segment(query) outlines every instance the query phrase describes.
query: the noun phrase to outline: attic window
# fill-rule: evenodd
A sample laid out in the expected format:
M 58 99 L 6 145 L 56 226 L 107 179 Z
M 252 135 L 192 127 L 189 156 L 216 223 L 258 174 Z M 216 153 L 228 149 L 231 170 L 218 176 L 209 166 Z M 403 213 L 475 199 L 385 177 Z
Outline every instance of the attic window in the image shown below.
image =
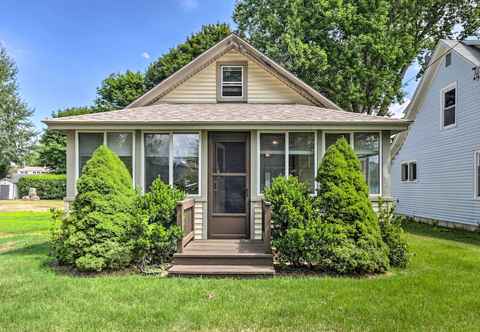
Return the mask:
M 451 53 L 448 53 L 446 56 L 445 61 L 445 65 L 446 67 L 450 66 L 452 61 L 452 57 Z
M 218 74 L 219 82 L 218 96 L 219 101 L 243 101 L 247 99 L 245 97 L 246 93 L 246 68 L 244 65 L 234 64 L 223 64 L 219 66 L 219 76 Z

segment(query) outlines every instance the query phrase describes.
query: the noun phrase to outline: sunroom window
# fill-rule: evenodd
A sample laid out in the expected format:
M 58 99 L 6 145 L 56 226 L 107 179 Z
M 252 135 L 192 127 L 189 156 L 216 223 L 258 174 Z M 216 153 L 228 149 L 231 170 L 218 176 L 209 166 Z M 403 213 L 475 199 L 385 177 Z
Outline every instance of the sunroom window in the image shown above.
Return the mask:
M 123 162 L 129 171 L 132 176 L 133 172 L 133 137 L 132 133 L 112 132 L 108 132 L 106 137 L 107 145 L 112 151 L 116 153 Z
M 281 176 L 297 176 L 299 180 L 308 183 L 313 193 L 315 187 L 314 183 L 315 171 L 315 132 L 287 132 L 285 133 L 260 133 L 260 191 L 263 192 L 265 188 L 270 186 L 274 178 Z
M 79 148 L 78 157 L 78 169 L 79 177 L 82 173 L 83 169 L 87 162 L 91 157 L 97 148 L 103 144 L 104 144 L 104 133 L 78 133 L 78 150 Z
M 199 135 L 195 133 L 146 133 L 144 136 L 144 154 L 145 158 L 144 162 L 145 168 L 145 190 L 148 191 L 153 181 L 158 177 L 165 183 L 176 186 L 189 194 L 199 194 Z

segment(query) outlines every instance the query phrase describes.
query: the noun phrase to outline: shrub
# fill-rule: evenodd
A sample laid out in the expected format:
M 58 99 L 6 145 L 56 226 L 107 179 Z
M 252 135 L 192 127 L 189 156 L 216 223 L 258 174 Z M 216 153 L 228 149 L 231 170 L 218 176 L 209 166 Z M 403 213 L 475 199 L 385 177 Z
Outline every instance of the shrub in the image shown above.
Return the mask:
M 317 180 L 320 186 L 315 204 L 319 209 L 323 220 L 315 226 L 316 231 L 314 235 L 318 238 L 317 248 L 314 252 L 321 267 L 327 270 L 342 273 L 369 273 L 382 272 L 388 269 L 389 265 L 388 254 L 388 249 L 382 240 L 377 216 L 373 210 L 369 197 L 367 185 L 360 170 L 360 164 L 354 152 L 346 140 L 342 138 L 327 150 L 317 174 Z
M 74 267 L 81 271 L 96 271 L 120 269 L 129 265 L 133 258 L 133 241 L 128 232 L 133 219 L 132 208 L 137 195 L 132 186 L 131 176 L 121 160 L 110 150 L 105 146 L 101 146 L 95 152 L 84 168 L 82 176 L 77 180 L 77 189 L 78 193 L 73 204 L 71 213 L 63 218 L 59 226 L 53 233 L 52 242 L 52 251 L 59 263 Z
M 404 268 L 408 265 L 409 259 L 409 248 L 405 238 L 403 229 L 402 228 L 402 217 L 394 215 L 395 205 L 386 203 L 382 199 L 379 202 L 379 223 L 383 241 L 389 249 L 388 255 L 391 267 L 392 266 Z
M 157 178 L 152 184 L 148 193 L 137 199 L 135 213 L 137 217 L 132 228 L 132 238 L 136 239 L 134 249 L 136 261 L 142 266 L 146 264 L 154 264 L 163 263 L 169 261 L 176 249 L 177 240 L 182 237 L 182 231 L 176 224 L 176 204 L 185 198 L 185 193 L 166 184 Z
M 313 202 L 309 192 L 308 185 L 299 181 L 296 177 L 276 177 L 271 186 L 265 190 L 265 199 L 272 203 L 272 245 L 277 252 L 279 260 L 283 263 L 290 263 L 296 266 L 306 263 L 307 249 L 304 242 L 305 233 L 308 224 L 311 219 L 315 218 L 315 212 L 313 208 Z
M 63 199 L 66 195 L 66 176 L 61 174 L 41 174 L 37 175 L 28 175 L 21 178 L 20 179 L 17 185 L 19 196 L 21 197 L 28 196 L 30 188 L 36 188 L 37 194 L 41 199 L 51 200 L 56 199 Z

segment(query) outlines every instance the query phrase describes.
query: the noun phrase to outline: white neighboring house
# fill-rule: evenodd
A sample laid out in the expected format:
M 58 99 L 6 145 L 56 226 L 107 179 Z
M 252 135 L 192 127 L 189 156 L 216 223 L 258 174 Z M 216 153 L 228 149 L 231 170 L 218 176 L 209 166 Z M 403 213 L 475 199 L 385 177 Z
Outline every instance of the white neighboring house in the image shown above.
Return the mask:
M 392 194 L 397 202 L 397 213 L 428 221 L 434 220 L 445 226 L 477 229 L 480 224 L 480 41 L 469 41 L 441 40 L 434 51 L 428 67 L 406 111 L 406 119 L 414 121 L 408 132 L 400 133 L 395 139 L 392 149 Z
M 21 178 L 28 175 L 37 175 L 49 173 L 52 171 L 47 167 L 35 166 L 25 166 L 18 169 L 6 178 L 0 180 L 0 200 L 9 200 L 18 198 L 17 184 L 20 179 Z

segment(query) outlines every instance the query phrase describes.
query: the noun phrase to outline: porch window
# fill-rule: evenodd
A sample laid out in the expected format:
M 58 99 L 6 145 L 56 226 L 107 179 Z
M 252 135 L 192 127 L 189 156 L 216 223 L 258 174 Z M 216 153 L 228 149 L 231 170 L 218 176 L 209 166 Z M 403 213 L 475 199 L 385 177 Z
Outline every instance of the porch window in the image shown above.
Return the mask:
M 104 133 L 78 133 L 78 147 L 79 151 L 78 156 L 78 175 L 80 176 L 84 167 L 87 162 L 91 157 L 97 148 L 104 143 Z
M 380 132 L 352 132 L 348 133 L 340 132 L 334 132 L 332 133 L 325 133 L 324 140 L 325 140 L 324 151 L 325 151 L 332 145 L 336 143 L 338 139 L 344 137 L 352 147 L 360 162 L 361 170 L 369 187 L 369 193 L 372 195 L 380 195 L 380 178 L 381 174 L 380 169 Z
M 192 133 L 145 133 L 144 138 L 145 191 L 148 191 L 153 181 L 158 177 L 165 183 L 176 186 L 189 194 L 199 194 L 199 135 Z
M 360 162 L 361 169 L 369 188 L 369 193 L 375 195 L 380 194 L 380 138 L 378 133 L 354 133 L 354 150 Z
M 236 66 L 222 65 L 221 68 L 221 86 L 220 86 L 222 98 L 227 99 L 231 98 L 236 99 L 242 99 L 243 95 L 243 76 L 244 66 Z
M 129 171 L 132 176 L 133 174 L 133 133 L 113 132 L 107 132 L 106 137 L 107 142 L 107 146 L 115 153 L 116 153 L 123 162 Z
M 263 192 L 265 188 L 270 186 L 274 178 L 278 176 L 296 176 L 301 181 L 308 183 L 313 193 L 315 186 L 315 132 L 287 132 L 285 133 L 260 133 L 260 192 Z

